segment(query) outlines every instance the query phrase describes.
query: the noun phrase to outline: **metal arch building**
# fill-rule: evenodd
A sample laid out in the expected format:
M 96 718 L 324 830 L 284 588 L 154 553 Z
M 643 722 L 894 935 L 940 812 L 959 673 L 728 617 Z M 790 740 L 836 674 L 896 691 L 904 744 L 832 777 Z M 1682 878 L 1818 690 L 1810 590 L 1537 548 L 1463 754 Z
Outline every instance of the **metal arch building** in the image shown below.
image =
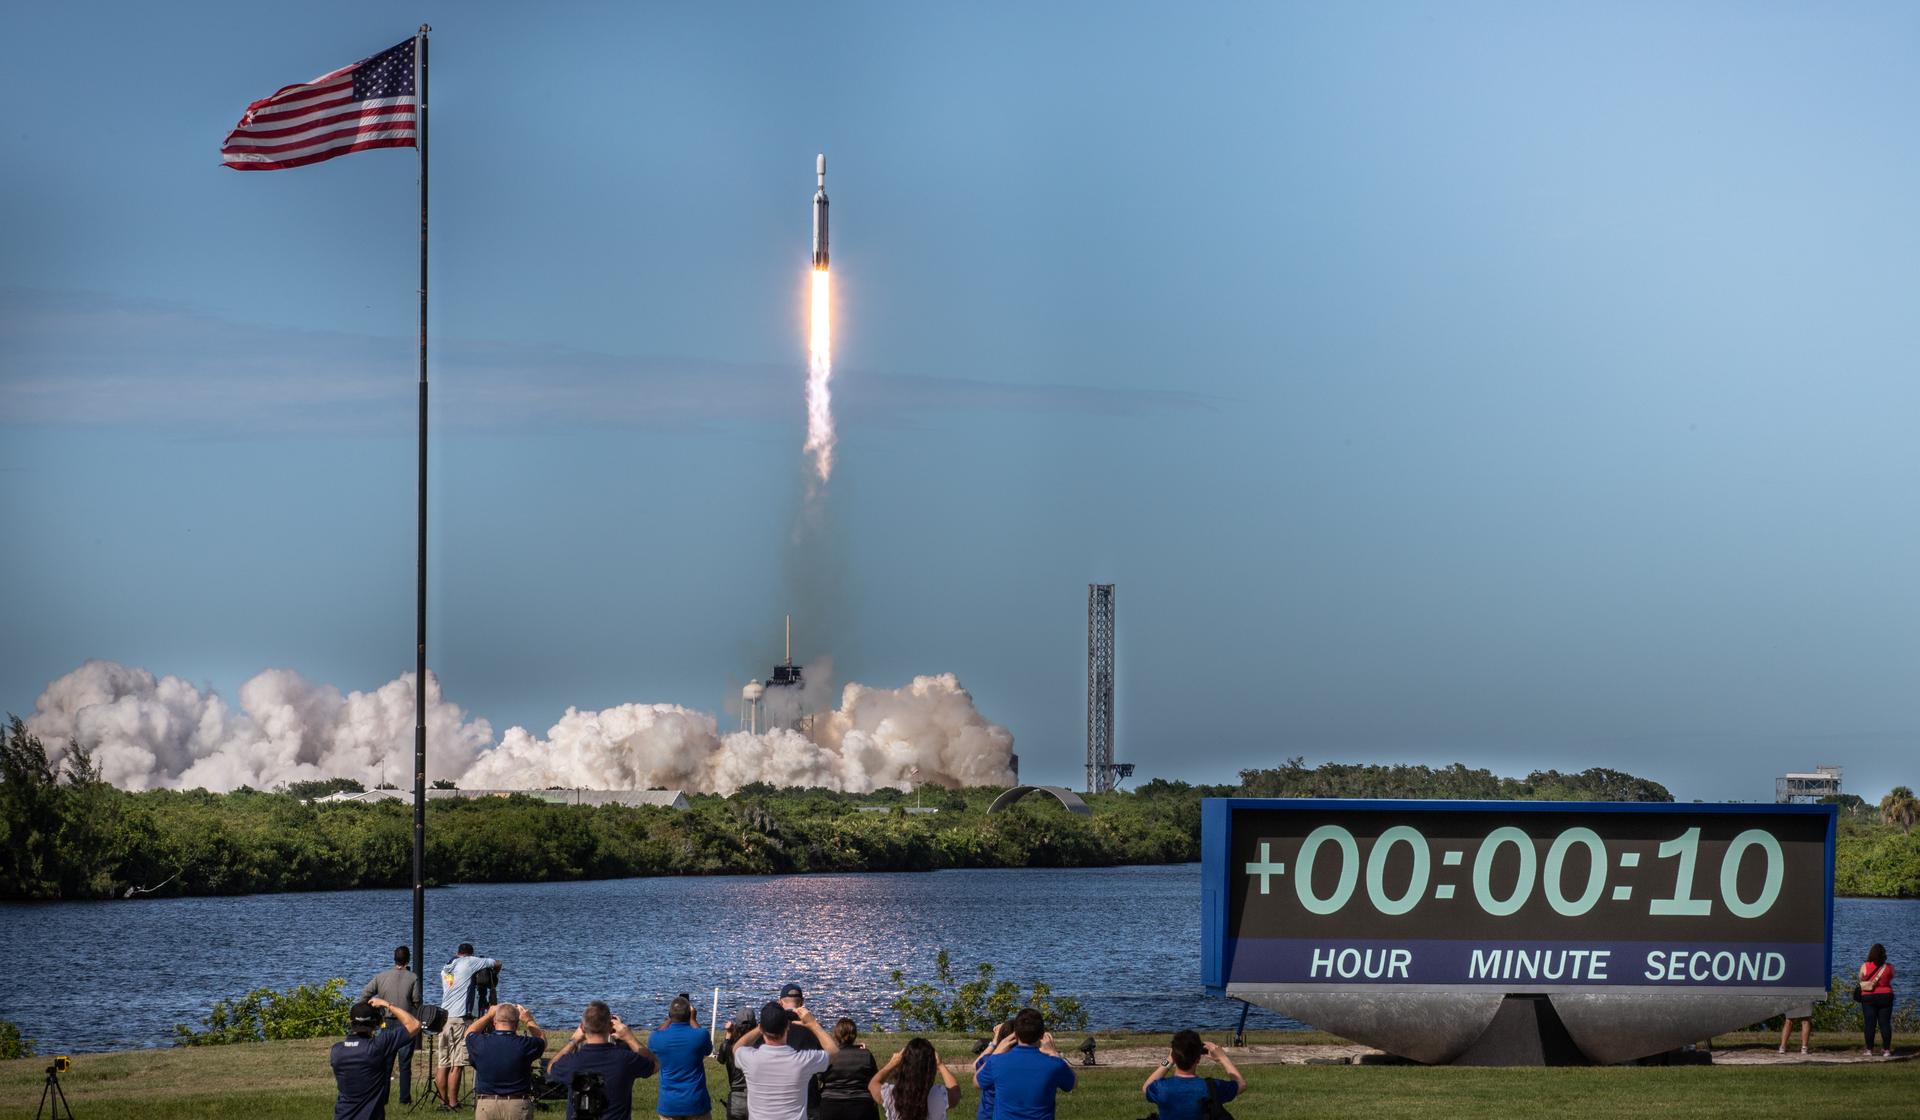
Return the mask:
M 995 799 L 988 809 L 989 814 L 1004 812 L 1021 799 L 1034 792 L 1044 792 L 1056 798 L 1065 809 L 1078 815 L 1091 816 L 1091 809 L 1079 795 L 1064 787 L 1023 785 L 1011 788 Z

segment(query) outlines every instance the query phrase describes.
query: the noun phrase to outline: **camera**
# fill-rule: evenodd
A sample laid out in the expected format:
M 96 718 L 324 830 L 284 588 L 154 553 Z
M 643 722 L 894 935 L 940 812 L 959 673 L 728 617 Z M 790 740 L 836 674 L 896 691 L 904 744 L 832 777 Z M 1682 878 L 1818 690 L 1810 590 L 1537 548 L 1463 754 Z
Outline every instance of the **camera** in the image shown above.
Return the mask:
M 422 1034 L 438 1034 L 444 1029 L 448 1016 L 446 1010 L 438 1004 L 429 1004 L 422 1007 L 419 1012 L 418 1017 Z
M 59 1055 L 54 1057 L 52 1063 L 48 1068 L 48 1072 L 52 1074 L 67 1073 L 71 1068 L 71 1057 L 66 1055 Z
M 576 1073 L 571 1077 L 569 1087 L 569 1099 L 575 1120 L 601 1120 L 609 1103 L 603 1077 L 599 1072 L 584 1071 Z

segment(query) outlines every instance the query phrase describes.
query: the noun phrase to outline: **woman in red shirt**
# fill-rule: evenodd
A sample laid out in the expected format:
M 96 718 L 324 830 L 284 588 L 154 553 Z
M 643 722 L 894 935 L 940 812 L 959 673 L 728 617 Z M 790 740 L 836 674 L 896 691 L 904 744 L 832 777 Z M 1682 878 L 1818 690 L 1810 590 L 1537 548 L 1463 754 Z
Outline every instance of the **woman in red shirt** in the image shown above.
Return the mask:
M 1876 1024 L 1884 1047 L 1879 1056 L 1892 1057 L 1891 1017 L 1893 1001 L 1892 981 L 1894 968 L 1886 959 L 1886 952 L 1882 944 L 1876 943 L 1871 947 L 1859 972 L 1859 997 L 1865 1025 L 1866 1056 L 1873 1056 Z

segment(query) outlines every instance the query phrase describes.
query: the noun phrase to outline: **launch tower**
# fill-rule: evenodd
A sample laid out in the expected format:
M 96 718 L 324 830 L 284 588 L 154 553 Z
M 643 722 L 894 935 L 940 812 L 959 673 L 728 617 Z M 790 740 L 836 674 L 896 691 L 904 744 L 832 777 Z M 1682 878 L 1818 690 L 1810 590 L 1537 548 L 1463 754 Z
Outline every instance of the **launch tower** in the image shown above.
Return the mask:
M 765 718 L 765 729 L 784 727 L 806 733 L 811 733 L 812 715 L 805 709 L 803 668 L 792 661 L 791 636 L 791 616 L 787 615 L 785 626 L 785 660 L 773 668 L 771 676 L 764 681 L 760 709 Z
M 1086 782 L 1088 793 L 1110 792 L 1114 787 L 1116 767 L 1113 760 L 1114 732 L 1115 588 L 1113 584 L 1090 584 L 1088 599 L 1088 650 Z

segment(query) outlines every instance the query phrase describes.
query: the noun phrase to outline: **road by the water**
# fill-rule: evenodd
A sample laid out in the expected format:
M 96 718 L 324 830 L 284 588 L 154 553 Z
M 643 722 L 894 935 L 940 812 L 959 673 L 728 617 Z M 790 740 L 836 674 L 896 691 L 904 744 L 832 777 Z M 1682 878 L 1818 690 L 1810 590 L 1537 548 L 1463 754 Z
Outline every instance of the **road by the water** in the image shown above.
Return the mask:
M 434 973 L 463 939 L 505 962 L 501 998 L 525 1004 L 548 1024 L 570 1023 L 588 999 L 602 997 L 637 1024 L 657 1022 L 674 992 L 691 991 L 705 1014 L 714 987 L 721 987 L 723 1009 L 759 1005 L 790 979 L 803 985 L 822 1018 L 850 1013 L 864 1025 L 893 1025 L 891 969 L 930 978 L 935 951 L 946 947 L 963 975 L 985 960 L 1016 981 L 1040 980 L 1084 999 L 1094 1025 L 1111 1028 L 1231 1027 L 1240 1004 L 1199 993 L 1199 868 L 1185 866 L 767 877 L 663 878 L 544 884 L 471 885 L 437 889 L 428 894 L 428 964 Z M 411 935 L 408 892 L 389 890 L 109 902 L 0 905 L 1 1018 L 13 1020 L 47 1052 L 168 1045 L 176 1022 L 196 1022 L 216 999 L 342 975 L 353 993 Z M 1835 964 L 1843 969 L 1877 939 L 1902 966 L 1920 970 L 1920 901 L 1841 900 L 1835 906 Z M 1249 1027 L 1289 1027 L 1291 1021 L 1256 1009 Z

